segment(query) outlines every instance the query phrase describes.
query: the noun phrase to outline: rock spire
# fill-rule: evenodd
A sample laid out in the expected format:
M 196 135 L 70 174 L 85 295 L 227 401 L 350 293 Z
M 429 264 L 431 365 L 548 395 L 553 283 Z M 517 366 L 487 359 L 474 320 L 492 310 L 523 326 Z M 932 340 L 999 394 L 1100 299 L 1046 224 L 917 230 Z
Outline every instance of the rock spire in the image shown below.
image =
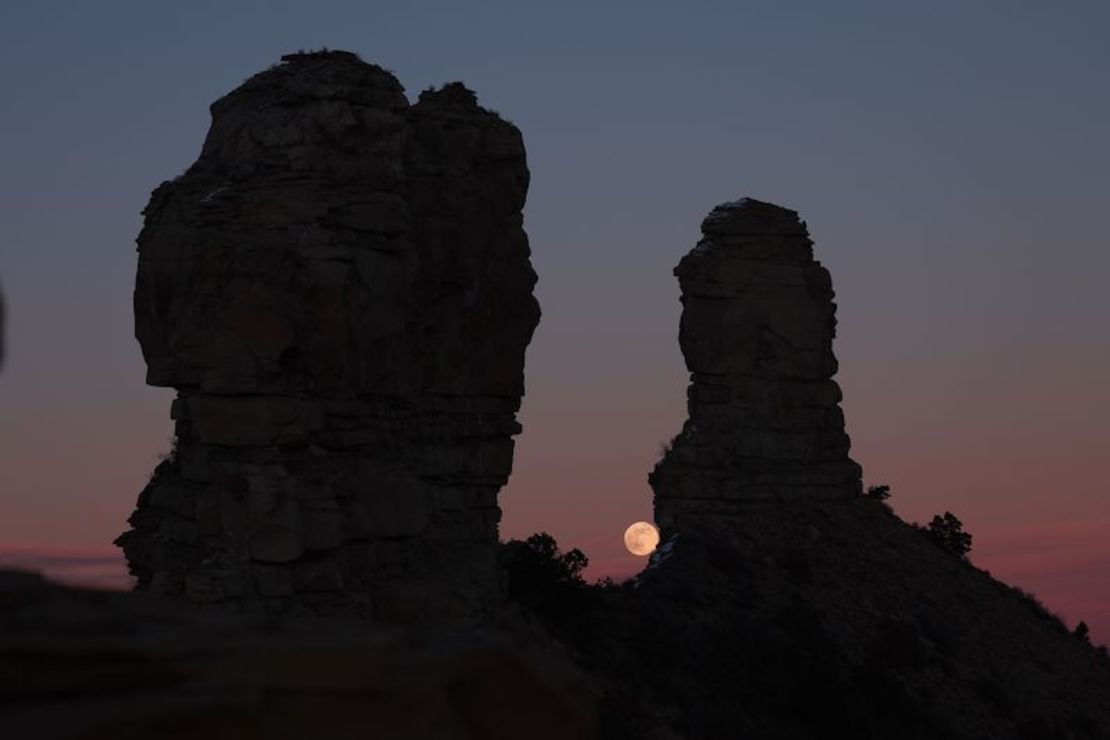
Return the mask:
M 529 178 L 520 130 L 476 103 L 476 95 L 458 82 L 425 92 L 411 106 L 394 75 L 347 52 L 291 54 L 211 105 L 212 124 L 198 160 L 181 176 L 156 188 L 145 211 L 134 299 L 136 330 L 152 385 L 174 388 L 175 448 L 140 495 L 129 529 L 119 539 L 139 588 L 196 601 L 237 602 L 272 611 L 357 614 L 391 623 L 489 619 L 499 597 L 497 492 L 510 475 L 526 348 L 540 316 L 522 214 Z
M 741 514 L 746 503 L 756 501 L 786 502 L 851 497 L 860 493 L 861 469 L 849 456 L 849 438 L 845 432 L 839 387 L 832 379 L 838 368 L 832 349 L 836 322 L 830 274 L 813 257 L 811 238 L 795 211 L 747 198 L 715 207 L 702 223 L 703 237 L 674 270 L 681 287 L 680 345 L 692 379 L 687 391 L 689 419 L 648 478 L 655 492 L 655 515 L 665 534 L 724 521 L 729 514 Z

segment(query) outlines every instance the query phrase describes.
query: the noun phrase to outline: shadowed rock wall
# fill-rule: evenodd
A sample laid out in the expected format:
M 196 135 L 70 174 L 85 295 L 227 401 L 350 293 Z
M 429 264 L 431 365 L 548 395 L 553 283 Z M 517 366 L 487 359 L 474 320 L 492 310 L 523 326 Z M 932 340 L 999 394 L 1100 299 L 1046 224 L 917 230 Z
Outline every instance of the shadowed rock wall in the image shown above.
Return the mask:
M 832 379 L 838 368 L 831 346 L 835 331 L 835 306 L 830 273 L 813 259 L 811 238 L 796 212 L 749 198 L 715 207 L 702 223 L 703 238 L 675 269 L 683 293 L 679 343 L 692 378 L 688 390 L 689 419 L 648 478 L 655 493 L 655 517 L 665 532 L 714 523 L 731 513 L 740 513 L 745 502 L 846 498 L 860 493 L 861 468 L 848 457 L 850 443 L 844 428 L 840 389 Z
M 119 541 L 140 589 L 202 601 L 238 601 L 276 610 L 355 613 L 387 621 L 417 622 L 444 618 L 487 619 L 498 599 L 497 492 L 510 474 L 525 350 L 540 316 L 522 214 L 529 178 L 521 134 L 457 82 L 424 94 L 411 106 L 393 75 L 344 51 L 290 55 L 211 105 L 212 124 L 199 158 L 185 174 L 158 187 L 145 210 L 135 294 L 136 331 L 148 368 L 148 384 L 175 388 L 176 450 L 156 470 Z

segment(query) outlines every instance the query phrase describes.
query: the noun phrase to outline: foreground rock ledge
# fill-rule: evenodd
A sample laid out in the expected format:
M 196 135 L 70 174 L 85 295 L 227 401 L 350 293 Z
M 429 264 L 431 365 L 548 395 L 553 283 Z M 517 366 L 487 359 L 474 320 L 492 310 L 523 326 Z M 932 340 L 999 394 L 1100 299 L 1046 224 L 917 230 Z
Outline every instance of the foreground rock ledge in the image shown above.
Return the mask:
M 398 740 L 441 738 L 577 740 L 595 735 L 594 696 L 581 675 L 556 654 L 491 631 L 384 630 L 351 620 L 312 619 L 304 622 L 171 604 L 142 594 L 84 591 L 47 583 L 32 574 L 0 570 L 0 703 L 4 718 L 4 737 L 44 740 L 84 738 L 192 740 L 196 738 L 299 739 L 394 738 Z
M 212 105 L 212 124 L 199 158 L 183 175 L 158 187 L 144 213 L 135 294 L 136 329 L 152 386 L 174 387 L 175 448 L 142 493 L 121 544 L 140 589 L 195 601 L 238 603 L 271 611 L 356 615 L 388 622 L 488 621 L 499 599 L 497 494 L 510 472 L 523 382 L 524 353 L 540 316 L 522 214 L 529 178 L 521 135 L 515 127 L 478 105 L 474 94 L 457 82 L 425 93 L 411 106 L 395 76 L 344 51 L 289 55 Z
M 750 501 L 794 501 L 849 498 L 861 492 L 861 468 L 849 458 L 850 441 L 846 433 L 839 386 L 831 379 L 838 369 L 832 346 L 836 323 L 830 273 L 815 260 L 806 226 L 794 211 L 748 198 L 715 207 L 702 223 L 703 237 L 674 270 L 682 290 L 680 345 L 692 379 L 687 393 L 689 418 L 649 477 L 655 496 L 655 518 L 665 532 L 719 525 Z

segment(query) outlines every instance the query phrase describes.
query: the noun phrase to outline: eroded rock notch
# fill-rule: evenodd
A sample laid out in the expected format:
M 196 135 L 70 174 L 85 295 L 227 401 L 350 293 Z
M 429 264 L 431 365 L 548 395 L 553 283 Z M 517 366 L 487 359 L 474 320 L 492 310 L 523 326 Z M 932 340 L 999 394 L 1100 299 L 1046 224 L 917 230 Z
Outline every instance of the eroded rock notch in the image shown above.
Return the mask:
M 175 388 L 176 447 L 141 494 L 128 531 L 119 538 L 139 588 L 201 601 L 239 601 L 279 611 L 298 609 L 408 622 L 488 618 L 498 599 L 497 494 L 510 472 L 525 350 L 540 316 L 522 214 L 529 178 L 520 130 L 477 104 L 475 95 L 458 82 L 424 93 L 411 106 L 395 76 L 344 51 L 290 55 L 213 104 L 211 127 L 199 158 L 183 175 L 158 187 L 144 213 L 135 296 L 136 329 L 152 385 Z
M 655 517 L 665 533 L 724 523 L 728 515 L 741 513 L 744 502 L 809 500 L 851 497 L 860 493 L 861 469 L 849 456 L 850 441 L 845 431 L 839 386 L 831 379 L 838 367 L 831 347 L 835 331 L 835 306 L 830 274 L 813 257 L 811 238 L 795 211 L 747 198 L 715 207 L 702 223 L 703 238 L 675 269 L 681 288 L 683 309 L 680 326 L 680 345 L 692 379 L 687 391 L 689 419 L 648 478 L 655 492 Z

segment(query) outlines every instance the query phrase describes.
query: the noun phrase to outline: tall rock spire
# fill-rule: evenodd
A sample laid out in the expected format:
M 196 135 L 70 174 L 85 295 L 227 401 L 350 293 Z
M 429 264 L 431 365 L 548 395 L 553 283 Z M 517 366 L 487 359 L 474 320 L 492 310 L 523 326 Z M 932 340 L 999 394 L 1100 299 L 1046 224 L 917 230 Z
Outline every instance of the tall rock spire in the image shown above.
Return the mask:
M 655 492 L 655 515 L 665 534 L 719 522 L 728 515 L 741 513 L 747 501 L 787 502 L 848 497 L 861 493 L 861 469 L 849 456 L 849 438 L 845 432 L 840 389 L 832 379 L 838 368 L 831 346 L 835 331 L 835 306 L 830 274 L 813 257 L 811 238 L 795 211 L 747 198 L 715 207 L 702 223 L 703 237 L 674 270 L 680 282 L 683 306 L 679 340 L 692 379 L 688 389 L 688 420 L 648 478 Z
M 458 82 L 425 93 L 411 106 L 393 75 L 344 51 L 289 55 L 212 105 L 212 125 L 199 158 L 185 174 L 158 187 L 144 212 L 135 295 L 136 330 L 152 385 L 175 388 L 176 448 L 141 494 L 128 531 L 119 540 L 140 588 L 192 600 L 237 602 L 276 611 L 361 614 L 386 621 L 422 622 L 448 618 L 486 620 L 498 602 L 498 491 L 510 473 L 523 381 L 524 354 L 540 315 L 522 214 L 529 178 L 521 135 L 515 127 L 477 104 L 475 95 Z

